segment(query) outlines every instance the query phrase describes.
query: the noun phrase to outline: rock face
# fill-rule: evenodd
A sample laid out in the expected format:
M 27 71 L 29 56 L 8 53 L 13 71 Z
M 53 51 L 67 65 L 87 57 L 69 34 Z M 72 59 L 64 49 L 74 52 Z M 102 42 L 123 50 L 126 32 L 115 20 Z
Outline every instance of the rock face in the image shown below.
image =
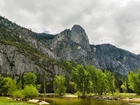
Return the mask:
M 27 55 L 20 52 L 19 49 L 14 46 L 8 45 L 0 44 L 0 75 L 9 75 L 15 78 L 18 78 L 24 74 L 24 73 L 29 72 L 34 72 L 35 74 L 44 75 L 44 74 L 47 75 L 48 78 L 50 78 L 57 74 L 63 74 L 66 72 L 62 71 L 62 70 L 60 66 L 46 59 L 46 61 L 44 58 L 38 59 L 38 63 L 35 63 L 35 61 L 31 60 L 29 56 L 30 56 L 32 55 Z M 38 65 L 41 64 L 43 65 Z
M 105 69 L 117 72 L 121 74 L 126 75 L 128 74 L 130 70 L 135 71 L 136 71 L 136 69 L 140 68 L 140 58 L 136 55 L 125 50 L 121 49 L 118 48 L 109 44 L 101 44 L 103 45 L 99 45 L 93 46 L 92 44 L 91 48 L 94 49 L 94 52 L 91 54 L 95 54 L 93 56 L 92 63 L 93 65 L 97 65 L 95 66 L 102 69 Z
M 33 47 L 38 49 L 45 54 L 50 57 L 57 60 L 58 59 L 54 52 L 52 52 L 50 48 L 49 48 L 44 44 L 39 41 L 38 40 L 36 37 L 38 34 L 33 32 L 32 31 L 25 28 L 21 27 L 18 25 L 14 23 L 13 23 L 10 21 L 0 16 L 0 35 L 1 33 L 0 38 L 3 38 L 8 36 L 8 35 L 12 36 L 16 36 L 24 40 L 30 45 Z
M 80 26 L 78 25 L 74 25 L 71 30 L 69 29 L 63 31 L 59 34 L 58 34 L 52 39 L 51 40 L 49 45 L 48 43 L 48 45 L 59 58 L 60 59 L 73 61 L 79 63 L 86 65 L 88 64 L 93 65 L 104 70 L 106 69 L 112 71 L 116 72 L 123 75 L 127 75 L 128 74 L 130 70 L 135 71 L 139 68 L 140 68 L 140 56 L 138 55 L 136 55 L 128 51 L 121 49 L 109 44 L 95 45 L 90 45 L 86 34 L 84 29 Z
M 117 72 L 121 74 L 126 75 L 128 74 L 130 70 L 136 71 L 137 68 L 140 68 L 140 55 L 136 55 L 125 50 L 121 49 L 118 48 L 109 44 L 97 45 L 90 45 L 89 42 L 88 38 L 84 29 L 79 25 L 74 25 L 71 29 L 67 29 L 58 34 L 54 35 L 43 33 L 38 33 L 32 32 L 32 31 L 25 28 L 19 26 L 2 17 L 0 17 L 0 43 L 3 43 L 3 41 L 9 44 L 10 41 L 15 42 L 14 44 L 10 45 L 0 44 L 0 72 L 3 73 L 18 75 L 28 71 L 39 72 L 47 71 L 47 73 L 53 74 L 53 75 L 58 73 L 60 74 L 64 74 L 64 72 L 59 65 L 54 64 L 49 64 L 50 60 L 46 61 L 43 61 L 44 58 L 37 59 L 39 63 L 39 65 L 34 62 L 29 56 L 27 57 L 25 53 L 21 53 L 15 45 L 15 43 L 20 43 L 19 39 L 20 40 L 23 40 L 29 45 L 37 49 L 42 52 L 47 56 L 57 61 L 63 61 L 67 60 L 72 61 L 86 65 L 88 64 L 96 66 L 97 68 L 106 69 L 108 70 Z
M 69 29 L 67 29 L 63 31 L 59 34 L 58 34 L 53 38 L 48 46 L 52 49 L 59 58 L 60 59 L 65 60 L 63 59 L 73 61 L 79 63 L 84 62 L 84 64 L 88 64 L 87 63 L 88 58 L 85 58 L 88 56 L 88 52 L 90 52 L 90 48 L 89 41 L 86 34 L 84 29 L 80 26 L 78 25 L 74 25 L 71 30 Z
M 33 72 L 33 71 L 37 73 L 38 70 L 40 73 L 41 69 L 41 68 L 33 63 L 33 62 L 26 57 L 22 54 L 19 51 L 18 53 L 18 49 L 16 47 L 8 45 L 0 44 L 0 57 L 1 65 L 0 63 L 1 69 L 0 74 L 8 73 L 6 74 L 11 75 L 21 75 L 26 72 L 28 71 Z

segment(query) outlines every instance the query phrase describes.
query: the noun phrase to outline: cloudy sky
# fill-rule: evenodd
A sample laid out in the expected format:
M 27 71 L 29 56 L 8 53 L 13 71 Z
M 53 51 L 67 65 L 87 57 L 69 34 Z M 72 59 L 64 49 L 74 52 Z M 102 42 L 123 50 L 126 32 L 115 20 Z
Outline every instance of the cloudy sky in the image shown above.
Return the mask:
M 42 32 L 47 30 L 51 33 L 58 33 L 64 30 L 64 29 L 68 29 L 72 27 L 75 23 L 80 25 L 85 29 L 90 41 L 90 43 L 96 44 L 109 43 L 121 48 L 125 49 L 137 54 L 140 54 L 140 0 L 0 0 L 0 15 L 5 17 L 14 22 L 15 22 L 20 25 L 30 29 L 36 32 Z

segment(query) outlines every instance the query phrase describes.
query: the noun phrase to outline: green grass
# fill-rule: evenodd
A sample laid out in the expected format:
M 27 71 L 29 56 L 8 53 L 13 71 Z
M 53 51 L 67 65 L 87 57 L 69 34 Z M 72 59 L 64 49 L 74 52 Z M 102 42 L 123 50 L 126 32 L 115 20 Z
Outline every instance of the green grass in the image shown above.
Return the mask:
M 38 105 L 34 103 L 23 102 L 21 101 L 17 101 L 15 100 L 9 99 L 6 97 L 0 97 L 0 105 Z

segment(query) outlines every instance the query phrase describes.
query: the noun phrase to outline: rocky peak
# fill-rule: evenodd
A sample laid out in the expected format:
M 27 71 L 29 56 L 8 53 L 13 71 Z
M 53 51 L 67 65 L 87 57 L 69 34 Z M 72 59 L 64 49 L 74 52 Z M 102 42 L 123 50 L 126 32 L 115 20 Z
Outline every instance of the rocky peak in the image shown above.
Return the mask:
M 74 25 L 71 30 L 71 33 L 70 40 L 78 44 L 84 48 L 88 50 L 89 48 L 89 41 L 86 33 L 84 29 L 79 25 Z
M 81 33 L 85 33 L 85 30 L 79 25 L 74 25 L 71 30 L 72 32 Z
M 70 29 L 66 29 L 59 34 L 57 35 L 56 36 L 52 41 L 51 48 L 53 49 L 57 47 L 62 44 L 67 43 L 67 45 L 70 44 L 74 43 L 80 46 L 86 50 L 89 50 L 90 49 L 89 45 L 89 41 L 86 33 L 84 29 L 79 25 L 74 25 L 70 31 Z
M 90 48 L 89 41 L 84 29 L 79 25 L 74 25 L 70 31 L 70 29 L 66 29 L 60 33 L 56 35 L 56 37 L 55 38 L 51 40 L 51 44 L 49 45 L 51 49 L 55 52 L 57 56 L 61 59 L 71 60 L 76 61 L 76 60 L 81 63 L 82 63 L 79 59 L 85 60 L 84 59 L 88 54 L 87 55 L 87 51 L 90 51 Z

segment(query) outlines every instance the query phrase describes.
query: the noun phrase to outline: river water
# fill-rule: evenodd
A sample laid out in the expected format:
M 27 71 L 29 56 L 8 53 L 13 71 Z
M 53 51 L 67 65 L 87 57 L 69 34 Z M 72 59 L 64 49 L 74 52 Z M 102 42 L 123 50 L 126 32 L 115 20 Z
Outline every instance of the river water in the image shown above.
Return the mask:
M 134 104 L 119 100 L 102 100 L 88 99 L 73 98 L 45 98 L 45 102 L 46 101 L 50 103 L 50 105 L 140 105 L 140 104 Z

